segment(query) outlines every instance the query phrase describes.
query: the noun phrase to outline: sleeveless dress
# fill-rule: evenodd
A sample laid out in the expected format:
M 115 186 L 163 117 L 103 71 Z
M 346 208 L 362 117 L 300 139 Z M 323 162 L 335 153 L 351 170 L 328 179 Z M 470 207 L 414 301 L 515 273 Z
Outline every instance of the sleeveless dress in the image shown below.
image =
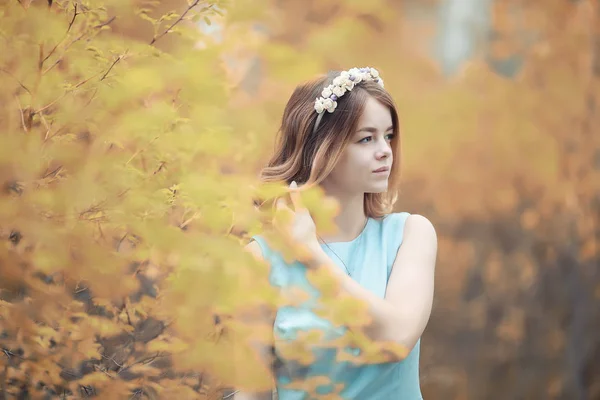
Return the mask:
M 336 359 L 339 352 L 344 351 L 357 355 L 361 350 L 356 348 L 314 347 L 311 351 L 314 357 L 310 365 L 302 365 L 295 361 L 285 359 L 282 354 L 284 346 L 294 342 L 304 332 L 317 329 L 325 333 L 325 337 L 333 339 L 343 334 L 343 327 L 335 327 L 326 320 L 315 315 L 311 310 L 311 306 L 320 293 L 306 279 L 306 267 L 298 262 L 287 264 L 278 252 L 271 250 L 265 240 L 259 234 L 252 238 L 260 245 L 263 256 L 271 265 L 270 283 L 282 291 L 297 286 L 309 294 L 308 299 L 298 306 L 284 306 L 278 309 L 274 323 L 275 374 L 279 400 L 307 400 L 315 398 L 337 398 L 359 400 L 422 400 L 419 381 L 419 362 L 420 340 L 403 361 L 391 363 L 360 365 Z M 369 218 L 361 234 L 352 241 L 327 243 L 334 253 L 325 245 L 320 245 L 341 270 L 347 270 L 337 256 L 343 260 L 353 279 L 379 297 L 384 298 L 388 281 L 397 252 L 402 242 L 405 222 L 409 213 L 391 213 L 380 220 Z M 314 377 L 323 377 L 316 380 L 317 384 L 309 392 L 299 388 L 285 388 L 290 383 L 315 382 Z

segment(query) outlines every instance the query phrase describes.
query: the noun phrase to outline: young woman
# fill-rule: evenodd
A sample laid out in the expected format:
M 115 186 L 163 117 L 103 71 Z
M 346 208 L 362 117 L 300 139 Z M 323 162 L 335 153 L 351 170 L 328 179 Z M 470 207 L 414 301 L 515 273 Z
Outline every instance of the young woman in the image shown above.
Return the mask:
M 422 400 L 419 382 L 419 361 L 420 339 L 430 316 L 434 292 L 434 274 L 437 250 L 436 233 L 431 223 L 424 216 L 391 212 L 397 196 L 400 146 L 398 113 L 378 71 L 372 68 L 353 68 L 347 71 L 333 73 L 297 87 L 285 107 L 275 155 L 261 174 L 264 181 L 285 182 L 290 185 L 291 204 L 276 203 L 280 211 L 291 213 L 293 222 L 286 227 L 288 237 L 306 250 L 302 262 L 286 263 L 261 235 L 255 236 L 246 248 L 258 258 L 269 262 L 271 283 L 282 290 L 295 286 L 311 290 L 305 271 L 315 268 L 326 268 L 339 280 L 341 291 L 368 304 L 369 323 L 364 332 L 371 341 L 398 344 L 409 351 L 380 363 L 359 363 L 340 360 L 342 350 L 359 355 L 361 350 L 311 347 L 314 356 L 308 366 L 286 358 L 279 350 L 304 337 L 301 333 L 313 329 L 321 329 L 327 338 L 335 338 L 337 330 L 311 310 L 311 300 L 300 306 L 280 308 L 268 321 L 273 324 L 276 388 L 280 400 L 294 400 L 318 398 L 335 398 L 367 400 Z M 298 191 L 319 184 L 328 196 L 334 197 L 340 205 L 340 213 L 335 217 L 338 233 L 328 236 L 320 235 L 309 213 L 302 204 Z M 251 393 L 237 392 L 236 399 L 271 399 L 271 393 Z M 264 349 L 265 360 L 269 359 L 269 349 Z M 313 380 L 317 376 L 324 377 L 321 381 Z

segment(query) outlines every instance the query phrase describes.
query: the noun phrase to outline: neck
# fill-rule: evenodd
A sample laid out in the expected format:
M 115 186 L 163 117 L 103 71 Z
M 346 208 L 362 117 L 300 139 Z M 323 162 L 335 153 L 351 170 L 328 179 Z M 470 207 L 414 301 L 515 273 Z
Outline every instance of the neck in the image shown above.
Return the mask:
M 319 235 L 322 240 L 326 242 L 344 242 L 351 241 L 360 235 L 365 226 L 367 219 L 364 210 L 364 193 L 349 195 L 331 194 L 326 191 L 327 195 L 335 198 L 339 203 L 340 213 L 333 219 L 337 229 L 336 233 L 328 235 Z

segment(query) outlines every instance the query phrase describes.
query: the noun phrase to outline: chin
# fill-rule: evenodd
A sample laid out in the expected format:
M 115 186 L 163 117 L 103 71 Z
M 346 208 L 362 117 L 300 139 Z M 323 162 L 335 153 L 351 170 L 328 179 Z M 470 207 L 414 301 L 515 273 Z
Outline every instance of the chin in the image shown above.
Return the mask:
M 388 184 L 386 183 L 387 184 L 375 185 L 371 186 L 368 190 L 365 190 L 365 193 L 371 193 L 375 194 L 379 193 L 383 193 L 387 192 L 388 188 Z

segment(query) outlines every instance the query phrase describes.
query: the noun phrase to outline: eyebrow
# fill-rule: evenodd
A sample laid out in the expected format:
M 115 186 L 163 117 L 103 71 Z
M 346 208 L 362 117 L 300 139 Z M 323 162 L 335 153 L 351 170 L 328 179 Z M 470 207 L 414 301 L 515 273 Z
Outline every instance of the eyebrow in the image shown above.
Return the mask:
M 356 133 L 362 132 L 366 132 L 373 133 L 377 132 L 377 130 L 376 128 L 367 126 L 368 127 L 363 127 L 358 130 L 357 131 Z M 393 125 L 386 129 L 386 132 L 390 130 L 393 130 Z

